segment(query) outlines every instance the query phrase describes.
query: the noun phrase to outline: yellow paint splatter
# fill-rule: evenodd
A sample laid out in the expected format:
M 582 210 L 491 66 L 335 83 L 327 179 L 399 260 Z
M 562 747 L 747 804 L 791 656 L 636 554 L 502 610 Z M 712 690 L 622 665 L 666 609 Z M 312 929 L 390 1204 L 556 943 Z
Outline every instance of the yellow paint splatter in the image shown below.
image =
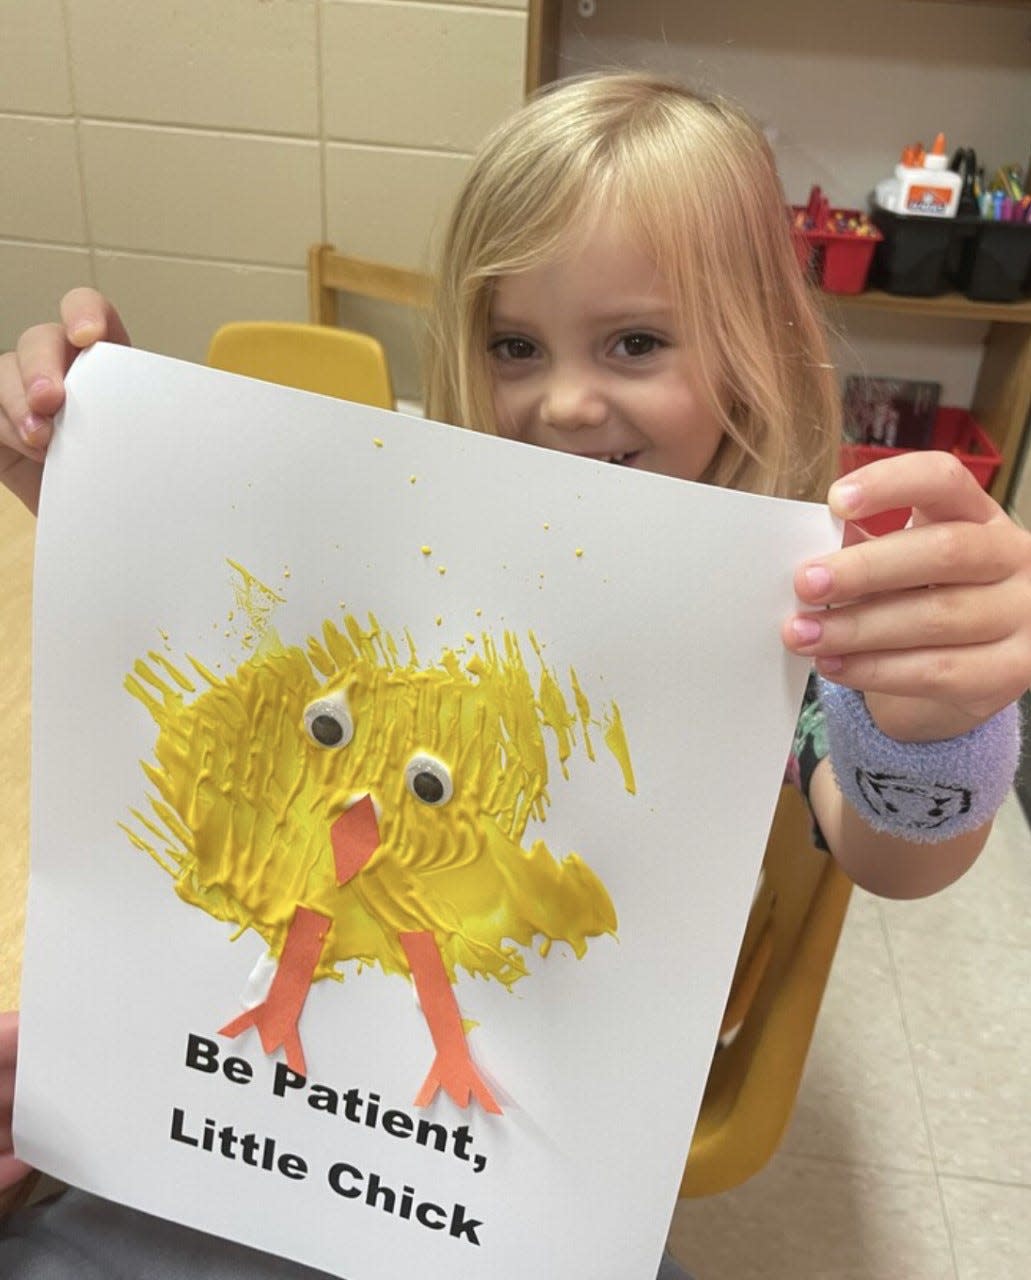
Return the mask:
M 233 583 L 233 592 L 237 609 L 243 611 L 248 618 L 251 630 L 260 637 L 264 635 L 269 626 L 272 615 L 278 605 L 285 603 L 285 598 L 234 561 L 228 558 L 227 562 L 237 575 L 237 581 Z
M 432 554 L 432 547 L 426 544 L 423 544 L 420 549 L 423 556 L 428 556 Z
M 631 794 L 636 794 L 637 789 L 624 726 L 618 705 L 612 702 L 604 735 L 605 742 L 619 764 L 623 774 L 625 789 Z
M 584 554 L 583 548 L 578 547 L 575 551 L 576 557 L 581 558 Z
M 447 570 L 445 566 L 438 566 L 437 572 L 441 576 L 447 575 Z
M 190 675 L 153 651 L 136 663 L 125 687 L 151 713 L 158 731 L 152 760 L 142 765 L 150 785 L 149 810 L 136 809 L 124 827 L 134 844 L 173 876 L 179 897 L 219 919 L 257 930 L 277 957 L 298 904 L 322 913 L 334 921 L 314 978 L 342 977 L 335 966 L 348 961 L 407 975 L 407 961 L 397 936 L 415 930 L 432 930 L 452 982 L 459 968 L 510 985 L 528 972 L 522 949 L 562 939 L 583 957 L 589 938 L 616 931 L 616 912 L 601 880 L 575 852 L 557 859 L 540 838 L 523 848 L 527 824 L 544 821 L 550 802 L 547 733 L 566 776 L 581 729 L 593 760 L 587 729 L 592 710 L 575 674 L 571 673 L 574 709 L 530 634 L 540 671 L 532 678 L 515 635 L 507 630 L 498 644 L 485 633 L 468 658 L 446 646 L 434 664 L 420 664 L 411 635 L 401 645 L 370 615 L 365 625 L 348 613 L 338 625 L 328 620 L 304 647 L 286 647 L 270 632 L 264 647 L 223 678 L 189 656 Z M 371 794 L 380 814 L 381 844 L 361 873 L 341 886 L 336 881 L 329 826 L 356 794 Z M 329 750 L 307 735 L 304 708 L 321 699 L 339 699 L 353 723 L 353 736 L 345 749 Z M 416 755 L 432 755 L 449 769 L 454 794 L 444 806 L 425 805 L 405 783 L 409 764 Z M 605 737 L 633 791 L 633 777 L 621 716 L 614 703 L 606 709 Z M 265 603 L 275 594 L 237 567 L 245 598 Z
M 571 668 L 570 673 L 570 681 L 578 714 L 584 734 L 585 749 L 591 762 L 595 760 L 594 750 L 589 731 L 591 720 L 591 711 L 589 703 L 580 685 L 575 672 Z M 632 792 L 633 788 L 627 788 Z
M 383 448 L 384 444 L 383 440 L 380 438 L 373 438 L 373 443 L 375 447 L 379 448 Z

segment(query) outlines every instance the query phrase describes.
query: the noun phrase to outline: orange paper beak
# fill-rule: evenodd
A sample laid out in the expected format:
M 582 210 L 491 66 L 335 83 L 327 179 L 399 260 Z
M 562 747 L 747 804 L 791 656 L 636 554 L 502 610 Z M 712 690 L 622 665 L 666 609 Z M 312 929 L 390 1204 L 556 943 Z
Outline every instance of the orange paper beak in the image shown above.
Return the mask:
M 378 824 L 371 796 L 367 794 L 336 818 L 331 827 L 331 837 L 338 885 L 344 885 L 364 868 L 380 843 Z

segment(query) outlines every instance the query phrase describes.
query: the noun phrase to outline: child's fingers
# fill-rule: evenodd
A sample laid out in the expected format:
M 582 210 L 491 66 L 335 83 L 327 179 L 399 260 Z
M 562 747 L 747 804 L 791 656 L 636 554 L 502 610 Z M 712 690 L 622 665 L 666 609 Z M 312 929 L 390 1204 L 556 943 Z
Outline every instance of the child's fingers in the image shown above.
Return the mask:
M 17 354 L 7 353 L 0 357 L 0 445 L 19 453 L 40 451 L 49 442 L 51 425 L 49 417 L 43 417 L 30 409 L 21 376 Z
M 116 310 L 110 302 L 94 289 L 78 288 L 67 293 L 61 301 L 61 323 L 40 324 L 27 329 L 18 340 L 16 354 L 24 398 L 30 410 L 41 419 L 50 420 L 64 403 L 64 380 L 69 367 L 82 349 L 100 340 L 128 344 L 128 335 Z
M 1023 565 L 1031 567 L 1031 537 L 1006 519 L 981 524 L 958 520 L 897 531 L 855 544 L 823 558 L 800 565 L 795 574 L 795 590 L 800 599 L 811 605 L 838 605 L 880 593 L 941 584 L 981 584 L 1001 581 Z
M 22 333 L 15 351 L 0 356 L 0 481 L 34 511 L 38 505 L 43 459 L 53 431 L 53 419 L 65 400 L 65 375 L 82 348 L 102 340 L 128 344 L 129 337 L 115 307 L 92 288 L 78 288 L 67 293 L 61 301 L 61 323 L 38 324 Z
M 17 1011 L 2 1011 L 0 1015 L 0 1082 L 10 1074 L 13 1075 L 13 1070 L 16 1063 L 19 1021 L 19 1015 Z
M 1006 639 L 1026 621 L 1031 633 L 1031 593 L 1025 592 L 1022 584 L 1008 580 L 971 591 L 967 586 L 941 587 L 933 590 L 890 592 L 839 608 L 795 615 L 785 623 L 785 643 L 794 651 L 809 656 L 843 656 L 857 653 L 979 645 Z
M 944 737 L 971 727 L 1019 698 L 1027 686 L 1027 647 L 1025 637 L 1012 635 L 995 643 L 858 653 L 815 660 L 816 669 L 830 680 L 865 693 L 891 695 L 907 701 L 925 699 L 938 706 L 962 710 L 969 723 L 935 735 Z
M 853 520 L 870 517 L 881 512 L 909 507 L 913 508 L 918 522 L 925 520 L 965 520 L 984 523 L 999 512 L 999 507 L 978 484 L 970 472 L 954 455 L 942 452 L 917 450 L 874 462 L 839 479 L 831 487 L 827 500 L 833 512 L 840 517 Z
M 61 300 L 60 308 L 62 323 L 70 343 L 78 350 L 100 341 L 105 341 L 131 346 L 130 338 L 116 309 L 108 299 L 92 288 L 82 287 L 69 291 Z
M 14 352 L 0 356 L 0 481 L 33 511 L 37 509 L 42 471 L 42 462 L 50 432 L 50 421 L 39 419 L 28 410 Z
M 64 403 L 64 380 L 66 372 L 79 350 L 69 343 L 61 324 L 49 323 L 28 328 L 18 339 L 16 357 L 21 390 L 28 408 L 39 418 L 48 422 Z
M 4 1187 L 3 1170 L 4 1159 L 12 1148 L 11 1132 L 17 1044 L 18 1014 L 5 1012 L 0 1014 L 0 1189 Z

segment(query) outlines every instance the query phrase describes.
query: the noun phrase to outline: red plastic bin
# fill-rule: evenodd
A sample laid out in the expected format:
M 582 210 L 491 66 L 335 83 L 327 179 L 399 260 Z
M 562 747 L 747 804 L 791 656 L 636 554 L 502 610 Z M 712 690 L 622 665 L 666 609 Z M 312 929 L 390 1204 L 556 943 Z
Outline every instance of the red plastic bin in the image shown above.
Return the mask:
M 947 407 L 938 409 L 928 449 L 952 452 L 973 475 L 982 488 L 989 489 L 1003 458 L 991 439 L 969 411 Z M 913 451 L 874 445 L 843 443 L 839 454 L 839 475 L 843 475 L 873 461 Z M 910 514 L 908 508 L 884 513 L 862 522 L 862 528 L 876 535 L 903 527 Z
M 808 230 L 794 229 L 796 250 L 803 267 L 815 270 L 816 282 L 824 291 L 841 294 L 857 294 L 865 289 L 876 246 L 883 240 L 883 235 L 873 227 L 866 235 L 814 229 Z M 865 217 L 859 210 L 833 210 L 832 215 L 858 219 Z M 795 205 L 793 213 L 804 215 L 805 209 Z

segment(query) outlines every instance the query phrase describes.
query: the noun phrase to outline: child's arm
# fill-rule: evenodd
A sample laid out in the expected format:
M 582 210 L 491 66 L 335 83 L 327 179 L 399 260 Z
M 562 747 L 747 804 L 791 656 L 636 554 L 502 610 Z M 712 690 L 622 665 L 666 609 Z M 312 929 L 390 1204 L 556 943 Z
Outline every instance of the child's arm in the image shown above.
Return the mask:
M 963 875 L 981 852 L 991 828 L 991 823 L 947 841 L 931 844 L 909 842 L 898 836 L 872 830 L 839 791 L 829 759 L 816 767 L 810 784 L 809 801 L 824 836 L 837 862 L 855 884 L 879 896 L 901 899 L 925 897 L 937 892 Z
M 1018 698 L 1031 683 L 1031 535 L 1017 527 L 952 454 L 914 452 L 867 466 L 838 481 L 830 490 L 830 505 L 837 515 L 854 520 L 899 507 L 914 507 L 913 528 L 855 545 L 799 567 L 795 579 L 796 593 L 816 611 L 797 614 L 784 624 L 784 643 L 793 651 L 814 657 L 817 670 L 828 679 L 862 693 L 875 726 L 893 740 L 918 743 L 941 741 L 975 730 Z M 980 853 L 992 823 L 939 843 L 925 844 L 871 829 L 840 792 L 827 760 L 815 772 L 810 797 L 818 823 L 837 859 L 856 883 L 885 896 L 910 897 L 932 893 L 961 875 Z
M 45 452 L 51 436 L 53 418 L 64 402 L 64 375 L 80 351 L 100 340 L 129 345 L 129 337 L 114 306 L 94 289 L 78 288 L 65 295 L 60 304 L 61 322 L 37 325 L 23 332 L 14 351 L 0 355 L 0 480 L 35 513 L 37 506 Z
M 17 1050 L 18 1014 L 11 1012 L 0 1013 L 0 1193 L 17 1183 L 31 1171 L 29 1166 L 13 1155 L 12 1126 L 15 1073 Z

